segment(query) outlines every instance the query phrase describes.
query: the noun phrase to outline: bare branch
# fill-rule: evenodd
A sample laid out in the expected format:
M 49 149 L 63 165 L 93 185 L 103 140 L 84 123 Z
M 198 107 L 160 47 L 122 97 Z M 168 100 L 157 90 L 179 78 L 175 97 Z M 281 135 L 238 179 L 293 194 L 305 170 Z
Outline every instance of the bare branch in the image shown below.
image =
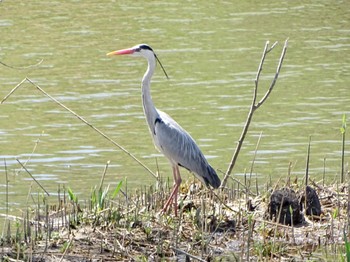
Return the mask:
M 256 104 L 256 100 L 258 91 L 258 86 L 260 77 L 262 70 L 263 65 L 265 61 L 266 55 L 277 45 L 277 41 L 268 49 L 269 41 L 266 42 L 258 68 L 255 80 L 255 84 L 252 101 L 249 113 L 248 114 L 246 122 L 244 126 L 240 137 L 230 163 L 221 184 L 221 188 L 225 187 L 227 180 L 231 173 L 238 157 L 241 148 L 244 140 L 249 128 L 255 110 L 259 108 L 266 100 L 272 91 L 273 87 L 274 87 L 279 75 L 280 70 L 284 59 L 287 47 L 288 39 L 285 42 L 279 61 L 274 79 L 271 83 L 269 88 L 262 99 Z
M 274 87 L 279 75 L 281 68 L 286 52 L 286 51 L 288 44 L 288 38 L 285 42 L 280 58 L 276 71 L 275 76 L 269 88 L 265 94 L 260 101 L 256 105 L 257 108 L 261 106 L 269 96 L 272 91 L 273 87 Z
M 265 44 L 265 45 L 262 56 L 260 63 L 258 67 L 258 69 L 255 80 L 255 87 L 254 92 L 253 103 L 251 104 L 255 105 L 255 101 L 256 101 L 258 85 L 260 77 L 261 71 L 262 73 L 262 69 L 268 50 L 269 41 L 268 40 Z
M 243 142 L 249 127 L 254 111 L 254 105 L 253 103 L 248 114 L 248 116 L 246 122 L 244 126 L 240 137 L 238 141 L 237 145 L 230 163 L 228 168 L 223 179 L 220 187 L 225 187 L 227 180 L 230 175 L 238 157 L 240 150 L 243 144 Z
M 272 52 L 272 50 L 278 43 L 278 41 L 276 41 L 267 51 L 268 54 L 271 50 Z

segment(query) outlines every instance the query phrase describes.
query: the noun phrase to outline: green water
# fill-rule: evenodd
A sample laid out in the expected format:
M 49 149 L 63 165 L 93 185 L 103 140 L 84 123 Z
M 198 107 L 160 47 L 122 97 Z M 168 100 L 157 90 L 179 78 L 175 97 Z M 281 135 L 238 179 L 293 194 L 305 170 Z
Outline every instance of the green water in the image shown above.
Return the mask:
M 1 99 L 25 77 L 29 77 L 47 92 L 101 130 L 133 154 L 152 170 L 166 176 L 171 175 L 171 169 L 167 161 L 154 149 L 143 114 L 140 93 L 140 80 L 146 68 L 145 60 L 128 57 L 105 57 L 107 52 L 147 42 L 157 53 L 171 79 L 166 80 L 159 67 L 152 81 L 152 94 L 156 106 L 169 114 L 191 133 L 215 169 L 226 171 L 249 110 L 257 67 L 266 41 L 279 41 L 279 45 L 269 55 L 262 74 L 259 93 L 261 97 L 267 89 L 275 70 L 284 40 L 289 37 L 289 45 L 283 67 L 275 89 L 267 102 L 256 113 L 233 173 L 239 177 L 250 167 L 260 132 L 262 136 L 256 158 L 254 171 L 264 183 L 271 176 L 275 179 L 285 176 L 292 161 L 292 174 L 301 178 L 304 174 L 308 138 L 312 136 L 310 172 L 313 177 L 320 178 L 324 171 L 324 159 L 326 159 L 326 176 L 330 181 L 339 175 L 341 140 L 340 127 L 343 113 L 350 115 L 349 81 L 350 77 L 350 1 L 229 1 L 218 3 L 207 1 L 81 1 L 0 1 L 0 62 L 23 69 L 14 69 L 0 65 L 0 95 Z M 16 158 L 24 162 L 30 157 L 27 168 L 49 192 L 55 194 L 59 185 L 69 186 L 82 197 L 89 195 L 91 187 L 99 183 L 106 162 L 110 161 L 104 183 L 115 185 L 126 176 L 130 186 L 154 183 L 154 178 L 132 159 L 66 111 L 58 106 L 27 82 L 0 106 L 0 209 L 5 213 L 5 173 L 8 174 L 10 212 L 16 213 L 27 200 L 28 192 L 42 192 L 25 171 L 21 171 Z M 185 179 L 192 176 L 183 169 L 182 174 Z M 42 61 L 38 66 L 25 68 Z M 345 160 L 349 160 L 349 149 Z M 37 141 L 35 152 L 31 154 Z

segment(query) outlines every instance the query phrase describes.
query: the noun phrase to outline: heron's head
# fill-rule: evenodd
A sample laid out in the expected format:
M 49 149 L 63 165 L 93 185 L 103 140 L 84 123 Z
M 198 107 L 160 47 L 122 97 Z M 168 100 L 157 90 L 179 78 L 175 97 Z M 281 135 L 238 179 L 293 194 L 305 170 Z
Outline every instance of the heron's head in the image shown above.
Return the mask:
M 140 44 L 131 48 L 119 50 L 108 53 L 107 52 L 107 56 L 118 55 L 124 55 L 141 56 L 147 58 L 156 58 L 156 56 L 153 50 L 149 45 L 145 44 Z
M 145 57 L 149 62 L 154 60 L 155 59 L 160 64 L 163 71 L 166 77 L 168 78 L 168 76 L 165 70 L 157 56 L 149 45 L 145 44 L 140 44 L 133 47 L 126 49 L 125 49 L 114 51 L 107 53 L 107 56 L 118 55 L 128 55 Z

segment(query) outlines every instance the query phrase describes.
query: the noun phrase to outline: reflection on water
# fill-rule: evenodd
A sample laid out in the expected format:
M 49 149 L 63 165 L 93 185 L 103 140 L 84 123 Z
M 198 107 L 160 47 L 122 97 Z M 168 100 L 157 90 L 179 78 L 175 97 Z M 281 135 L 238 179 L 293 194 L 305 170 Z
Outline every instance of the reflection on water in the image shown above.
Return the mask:
M 349 113 L 350 38 L 346 13 L 349 3 L 327 5 L 322 1 L 302 5 L 288 1 L 281 3 L 249 3 L 238 1 L 234 3 L 166 3 L 144 2 L 142 6 L 135 2 L 102 4 L 81 2 L 53 2 L 44 6 L 32 3 L 20 5 L 5 0 L 0 7 L 6 10 L 0 20 L 1 42 L 0 61 L 17 66 L 28 66 L 44 59 L 40 66 L 19 70 L 11 69 L 0 65 L 0 97 L 4 97 L 14 86 L 27 76 L 53 96 L 132 153 L 152 170 L 158 170 L 164 175 L 170 174 L 170 168 L 166 160 L 154 149 L 143 115 L 140 96 L 140 81 L 146 67 L 145 60 L 125 57 L 113 59 L 104 56 L 107 52 L 145 42 L 153 46 L 170 76 L 169 82 L 161 72 L 156 72 L 152 82 L 152 93 L 156 106 L 170 114 L 194 137 L 214 167 L 222 171 L 226 170 L 246 119 L 251 101 L 255 75 L 265 40 L 283 42 L 289 36 L 289 47 L 279 80 L 270 98 L 256 113 L 234 171 L 237 176 L 249 171 L 255 152 L 254 173 L 264 180 L 270 176 L 277 178 L 285 176 L 291 162 L 293 175 L 303 177 L 308 139 L 312 137 L 310 173 L 320 178 L 325 170 L 331 180 L 339 174 L 341 139 L 339 130 L 343 113 Z M 108 167 L 105 183 L 116 184 L 127 176 L 130 186 L 153 183 L 154 179 L 137 163 L 70 113 L 60 107 L 26 82 L 0 108 L 0 156 L 3 163 L 0 168 L 2 195 L 5 188 L 5 172 L 8 176 L 12 204 L 26 201 L 27 194 L 41 191 L 24 171 L 18 172 L 21 168 L 16 159 L 28 162 L 26 167 L 51 193 L 55 193 L 60 182 L 69 186 L 80 195 L 87 196 L 93 186 L 99 182 L 107 161 L 111 161 Z M 265 92 L 275 72 L 281 45 L 269 55 L 261 77 L 260 96 Z M 262 131 L 262 136 L 257 152 L 255 148 Z M 190 177 L 186 171 L 182 171 L 184 178 Z

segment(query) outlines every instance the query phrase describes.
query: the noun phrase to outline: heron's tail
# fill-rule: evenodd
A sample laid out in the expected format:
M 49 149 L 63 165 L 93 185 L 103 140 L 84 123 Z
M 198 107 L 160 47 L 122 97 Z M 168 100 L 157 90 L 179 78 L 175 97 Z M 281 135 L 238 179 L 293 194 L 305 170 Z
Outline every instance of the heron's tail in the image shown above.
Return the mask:
M 221 181 L 216 172 L 209 164 L 207 167 L 207 173 L 206 180 L 208 186 L 208 184 L 210 185 L 214 188 L 219 188 L 220 184 L 221 186 Z

